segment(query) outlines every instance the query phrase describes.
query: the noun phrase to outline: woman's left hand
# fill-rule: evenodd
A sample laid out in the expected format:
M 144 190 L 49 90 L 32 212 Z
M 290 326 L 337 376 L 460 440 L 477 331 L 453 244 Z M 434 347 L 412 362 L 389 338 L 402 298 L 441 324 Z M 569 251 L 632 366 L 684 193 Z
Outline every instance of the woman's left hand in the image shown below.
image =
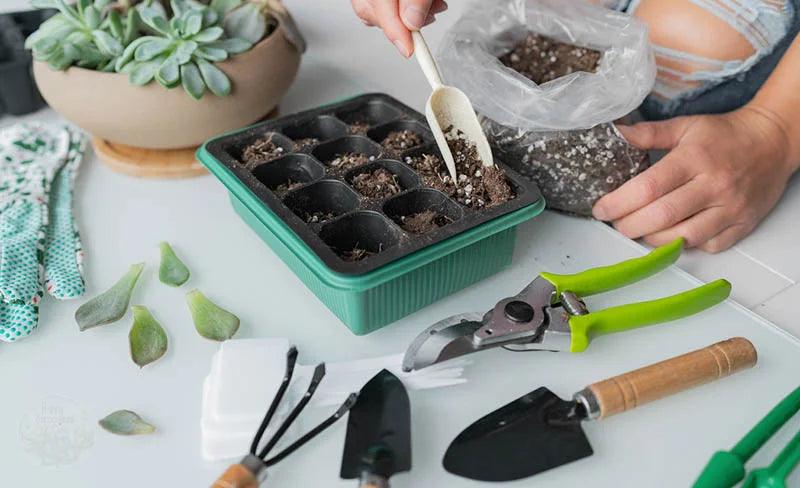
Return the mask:
M 783 192 L 789 178 L 800 165 L 799 156 L 791 153 L 792 144 L 783 121 L 768 109 L 751 104 L 728 114 L 679 117 L 661 122 L 646 122 L 618 128 L 631 144 L 644 149 L 670 149 L 669 153 L 658 162 L 597 202 L 592 212 L 598 220 L 610 221 L 623 234 L 630 238 L 643 238 L 649 245 L 661 245 L 683 236 L 688 244 L 713 253 L 725 250 L 752 231 L 775 205 Z

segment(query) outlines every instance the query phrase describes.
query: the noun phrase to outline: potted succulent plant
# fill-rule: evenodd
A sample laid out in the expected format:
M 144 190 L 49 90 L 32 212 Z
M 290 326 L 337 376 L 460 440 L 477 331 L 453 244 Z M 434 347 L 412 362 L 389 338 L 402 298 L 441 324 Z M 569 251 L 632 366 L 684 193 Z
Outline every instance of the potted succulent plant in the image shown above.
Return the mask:
M 25 42 L 33 54 L 35 78 L 43 97 L 58 112 L 93 135 L 95 144 L 102 156 L 112 144 L 118 154 L 128 154 L 133 160 L 141 158 L 143 148 L 149 154 L 185 148 L 187 153 L 213 135 L 252 123 L 263 118 L 275 108 L 295 77 L 304 45 L 296 26 L 279 0 L 212 0 L 208 2 L 193 0 L 78 0 L 71 5 L 62 0 L 33 0 L 36 7 L 57 9 L 58 13 L 45 22 Z M 129 172 L 145 175 L 160 175 L 159 171 L 150 174 L 131 167 Z M 168 151 L 164 163 L 175 158 Z

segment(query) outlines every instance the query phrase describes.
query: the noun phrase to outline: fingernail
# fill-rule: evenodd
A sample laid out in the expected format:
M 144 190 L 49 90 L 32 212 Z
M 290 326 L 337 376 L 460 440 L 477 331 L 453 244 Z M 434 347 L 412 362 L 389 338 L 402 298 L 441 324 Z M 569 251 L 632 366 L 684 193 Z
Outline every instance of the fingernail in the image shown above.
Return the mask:
M 392 42 L 401 54 L 402 55 L 407 58 L 409 57 L 409 54 L 406 48 L 399 40 L 396 40 Z
M 599 204 L 595 204 L 592 210 L 592 213 L 595 219 L 602 221 L 608 220 L 607 219 L 607 213 L 603 207 Z
M 423 11 L 417 7 L 413 6 L 408 6 L 403 10 L 402 18 L 407 27 L 411 29 L 416 30 L 420 29 L 423 25 L 427 16 L 427 12 Z

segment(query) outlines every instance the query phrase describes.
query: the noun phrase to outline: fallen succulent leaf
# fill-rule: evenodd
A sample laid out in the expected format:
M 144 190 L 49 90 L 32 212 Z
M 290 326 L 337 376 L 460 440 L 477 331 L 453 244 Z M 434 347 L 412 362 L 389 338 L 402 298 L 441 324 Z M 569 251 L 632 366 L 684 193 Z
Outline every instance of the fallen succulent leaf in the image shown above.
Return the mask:
M 128 410 L 118 410 L 106 416 L 98 422 L 101 427 L 107 431 L 119 435 L 139 435 L 150 434 L 156 431 L 154 426 L 142 419 L 139 415 L 132 411 Z
M 168 242 L 161 242 L 159 245 L 161 256 L 161 260 L 159 270 L 159 278 L 162 283 L 175 287 L 179 287 L 188 281 L 190 274 L 188 267 L 179 259 Z
M 114 322 L 122 318 L 127 310 L 133 290 L 144 267 L 144 263 L 138 263 L 131 266 L 126 274 L 109 289 L 105 292 L 89 300 L 78 308 L 75 314 L 76 321 L 81 331 L 94 327 Z
M 240 321 L 238 317 L 216 305 L 207 298 L 198 290 L 195 289 L 186 294 L 187 302 L 196 328 L 199 334 L 205 338 L 217 341 L 223 341 L 231 338 L 237 331 L 239 327 Z
M 168 342 L 167 336 L 163 328 L 146 307 L 137 305 L 132 306 L 133 314 L 133 324 L 129 334 L 130 351 L 132 360 L 140 367 L 142 367 L 157 360 L 163 356 L 167 350 Z

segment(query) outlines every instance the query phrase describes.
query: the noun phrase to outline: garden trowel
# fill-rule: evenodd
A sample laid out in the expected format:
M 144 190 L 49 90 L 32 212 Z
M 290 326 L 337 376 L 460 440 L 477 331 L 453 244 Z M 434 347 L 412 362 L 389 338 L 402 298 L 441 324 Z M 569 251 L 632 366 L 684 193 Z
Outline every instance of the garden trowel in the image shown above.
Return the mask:
M 591 385 L 575 394 L 572 400 L 563 400 L 545 387 L 541 387 L 478 420 L 456 437 L 447 450 L 443 463 L 445 468 L 454 474 L 481 481 L 510 481 L 527 477 L 591 455 L 593 451 L 582 429 L 581 422 L 604 418 L 687 389 L 724 377 L 754 365 L 758 356 L 753 345 L 745 338 L 737 337 L 615 377 Z
M 454 158 L 447 143 L 448 134 L 452 137 L 462 137 L 476 146 L 478 154 L 484 166 L 494 166 L 493 159 L 490 147 L 481 127 L 471 103 L 466 95 L 460 90 L 454 87 L 444 85 L 434 60 L 422 35 L 419 31 L 412 32 L 415 56 L 431 86 L 433 91 L 426 104 L 426 118 L 453 182 L 457 185 L 457 176 Z
M 340 473 L 342 479 L 359 479 L 359 487 L 368 488 L 388 488 L 390 479 L 394 474 L 411 470 L 410 408 L 407 392 L 401 380 L 385 369 L 376 375 L 361 389 L 356 403 L 350 411 Z

